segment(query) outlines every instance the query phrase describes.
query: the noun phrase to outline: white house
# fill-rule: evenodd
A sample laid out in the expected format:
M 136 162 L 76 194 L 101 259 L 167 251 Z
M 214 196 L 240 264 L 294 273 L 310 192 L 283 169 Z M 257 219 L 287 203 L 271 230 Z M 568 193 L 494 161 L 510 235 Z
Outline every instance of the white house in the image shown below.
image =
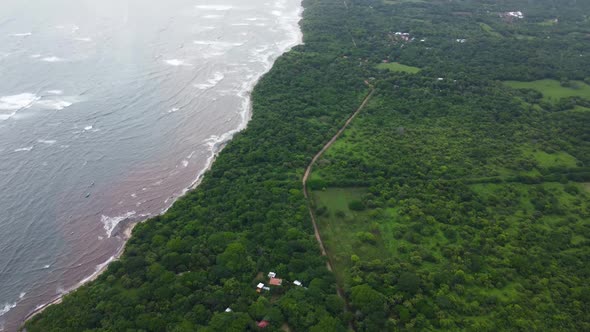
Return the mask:
M 524 16 L 522 12 L 520 11 L 517 11 L 513 12 L 507 12 L 506 15 L 511 17 L 515 17 L 520 19 L 524 18 Z
M 292 283 L 295 285 L 301 287 L 302 285 L 302 283 L 300 281 L 296 280 Z

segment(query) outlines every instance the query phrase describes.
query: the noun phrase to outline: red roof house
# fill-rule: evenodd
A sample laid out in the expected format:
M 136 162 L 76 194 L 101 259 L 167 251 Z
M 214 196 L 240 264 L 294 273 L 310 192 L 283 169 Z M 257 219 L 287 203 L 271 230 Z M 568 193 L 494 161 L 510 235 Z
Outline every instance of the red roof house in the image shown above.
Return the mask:
M 281 286 L 283 280 L 278 278 L 270 278 L 269 283 L 270 285 L 277 286 Z
M 267 322 L 269 321 L 263 320 L 259 322 L 258 322 L 257 326 L 260 328 L 264 329 L 265 328 L 271 323 Z

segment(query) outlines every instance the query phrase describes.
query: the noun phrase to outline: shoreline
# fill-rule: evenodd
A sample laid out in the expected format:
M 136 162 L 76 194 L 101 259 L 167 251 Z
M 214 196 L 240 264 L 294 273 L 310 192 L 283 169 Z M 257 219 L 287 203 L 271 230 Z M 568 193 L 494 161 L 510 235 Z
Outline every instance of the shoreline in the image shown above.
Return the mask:
M 47 303 L 40 306 L 24 317 L 23 324 L 35 316 L 39 314 L 52 305 L 62 303 L 64 296 L 65 296 L 75 291 L 81 287 L 97 279 L 101 274 L 105 272 L 109 265 L 120 258 L 124 252 L 128 241 L 131 237 L 134 227 L 140 223 L 149 220 L 149 218 L 144 220 L 136 220 L 128 223 L 128 225 L 122 230 L 123 238 L 122 236 L 123 244 L 116 254 L 103 263 L 98 265 L 100 268 L 92 274 L 64 293 L 59 295 L 54 299 Z
M 147 221 L 154 217 L 163 215 L 180 199 L 184 198 L 187 193 L 198 188 L 203 180 L 205 175 L 212 167 L 218 156 L 232 139 L 234 135 L 246 129 L 252 117 L 253 111 L 253 106 L 251 98 L 252 92 L 259 82 L 274 66 L 277 59 L 288 52 L 294 47 L 303 44 L 303 34 L 300 23 L 303 18 L 304 8 L 301 1 L 298 6 L 297 17 L 297 25 L 294 33 L 296 37 L 294 41 L 286 41 L 284 47 L 281 52 L 275 55 L 272 61 L 269 60 L 264 72 L 262 72 L 251 81 L 244 83 L 245 91 L 238 94 L 244 93 L 243 110 L 239 113 L 243 120 L 237 127 L 222 134 L 219 141 L 212 143 L 211 154 L 202 170 L 198 172 L 196 179 L 187 187 L 183 189 L 179 195 L 173 199 L 169 206 L 164 208 L 158 213 L 154 215 L 144 216 L 135 220 L 127 219 L 120 222 L 120 224 L 128 223 L 124 228 L 115 225 L 114 231 L 117 233 L 121 232 L 122 245 L 120 249 L 104 263 L 97 265 L 98 269 L 92 274 L 84 279 L 67 291 L 59 295 L 54 299 L 45 304 L 41 305 L 25 316 L 18 331 L 26 331 L 24 325 L 30 320 L 52 305 L 59 304 L 63 301 L 63 298 L 83 286 L 95 280 L 106 271 L 110 263 L 119 260 L 125 251 L 128 242 L 132 235 L 133 229 L 139 224 Z

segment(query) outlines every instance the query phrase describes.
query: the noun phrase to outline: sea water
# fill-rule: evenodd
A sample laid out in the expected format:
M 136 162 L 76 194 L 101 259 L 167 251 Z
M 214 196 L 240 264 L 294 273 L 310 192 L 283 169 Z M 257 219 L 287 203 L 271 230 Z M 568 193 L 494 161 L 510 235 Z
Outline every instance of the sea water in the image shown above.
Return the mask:
M 3 0 L 0 9 L 0 330 L 15 331 L 28 314 L 90 279 L 119 253 L 124 244 L 123 225 L 162 213 L 203 174 L 224 142 L 246 126 L 250 116 L 249 93 L 262 74 L 269 70 L 275 58 L 300 41 L 299 21 L 301 12 L 300 0 L 101 0 Z

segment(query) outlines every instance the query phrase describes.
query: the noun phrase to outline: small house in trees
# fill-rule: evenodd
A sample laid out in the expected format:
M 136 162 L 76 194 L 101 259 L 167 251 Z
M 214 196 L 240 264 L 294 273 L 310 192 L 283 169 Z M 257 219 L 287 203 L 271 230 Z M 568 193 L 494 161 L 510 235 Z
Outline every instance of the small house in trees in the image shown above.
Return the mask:
M 258 283 L 257 286 L 256 292 L 259 293 L 265 288 L 263 283 Z
M 228 313 L 232 312 L 232 309 L 228 307 L 228 308 L 225 309 L 225 312 Z
M 276 273 L 274 272 L 269 272 L 268 274 L 268 278 L 274 278 L 276 277 Z
M 268 321 L 264 320 L 263 320 L 259 322 L 258 321 L 257 326 L 262 329 L 263 329 L 267 327 L 270 323 Z
M 292 283 L 295 285 L 301 287 L 302 285 L 302 283 L 300 281 L 296 280 Z
M 272 277 L 274 278 L 270 278 L 269 284 L 273 286 L 280 286 L 282 285 L 282 281 L 284 280 L 277 278 Z

